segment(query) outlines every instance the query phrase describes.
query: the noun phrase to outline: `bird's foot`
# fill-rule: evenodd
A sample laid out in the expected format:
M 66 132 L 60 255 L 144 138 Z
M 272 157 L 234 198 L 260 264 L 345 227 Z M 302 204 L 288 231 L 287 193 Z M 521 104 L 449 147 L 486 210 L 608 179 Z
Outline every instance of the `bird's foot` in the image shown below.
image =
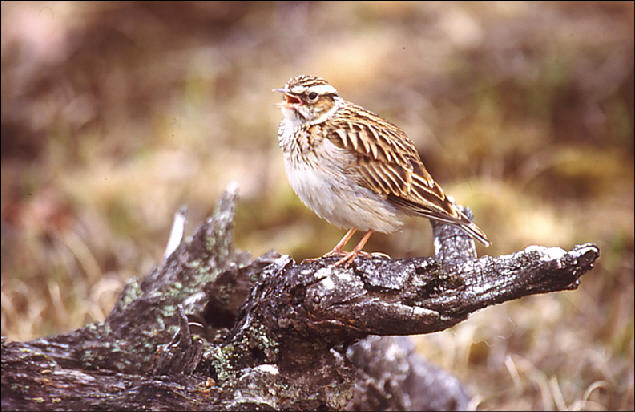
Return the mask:
M 354 250 L 347 253 L 339 260 L 335 264 L 335 266 L 339 266 L 343 265 L 345 267 L 349 267 L 352 262 L 354 261 L 357 256 L 361 256 L 365 257 L 369 259 L 378 258 L 390 259 L 390 256 L 384 253 L 380 252 L 368 252 L 361 250 L 358 251 Z
M 381 252 L 369 252 L 371 253 L 364 252 L 365 254 L 363 255 L 371 259 L 374 258 L 391 259 L 391 256 L 385 253 Z
M 330 251 L 320 257 L 303 259 L 301 263 L 303 264 L 305 263 L 309 263 L 316 262 L 322 259 L 335 256 L 335 257 L 339 257 L 346 256 L 348 252 L 345 252 L 339 248 L 336 247 Z
M 353 250 L 353 251 L 346 253 L 341 259 L 336 262 L 334 266 L 340 266 L 349 267 L 352 262 L 357 256 L 362 255 L 367 252 L 360 253 L 360 251 L 357 251 Z

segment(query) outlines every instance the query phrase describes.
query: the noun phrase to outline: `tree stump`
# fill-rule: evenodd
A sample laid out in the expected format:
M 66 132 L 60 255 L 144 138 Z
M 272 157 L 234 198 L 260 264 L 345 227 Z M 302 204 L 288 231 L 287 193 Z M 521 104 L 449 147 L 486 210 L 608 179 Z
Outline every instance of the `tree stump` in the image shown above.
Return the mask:
M 336 257 L 298 265 L 290 257 L 271 252 L 256 258 L 235 250 L 231 244 L 236 190 L 228 190 L 220 201 L 213 216 L 200 226 L 190 238 L 180 244 L 160 265 L 140 280 L 130 279 L 104 323 L 89 324 L 70 333 L 26 342 L 12 342 L 2 336 L 2 409 L 145 409 L 240 410 L 316 409 L 391 410 L 467 409 L 471 398 L 457 379 L 418 357 L 406 335 L 434 332 L 453 326 L 481 308 L 529 295 L 577 288 L 581 276 L 592 268 L 600 250 L 593 244 L 578 245 L 568 252 L 558 248 L 531 246 L 510 255 L 477 258 L 471 238 L 453 226 L 433 222 L 436 257 L 394 259 L 358 257 L 349 268 L 333 267 Z

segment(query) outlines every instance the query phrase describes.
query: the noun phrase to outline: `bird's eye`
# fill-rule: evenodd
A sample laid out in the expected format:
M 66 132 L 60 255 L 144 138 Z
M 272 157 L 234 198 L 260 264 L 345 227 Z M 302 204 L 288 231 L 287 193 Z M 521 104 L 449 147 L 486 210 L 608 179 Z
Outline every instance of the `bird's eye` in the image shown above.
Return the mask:
M 311 101 L 315 101 L 317 99 L 318 95 L 316 92 L 312 92 L 308 94 L 308 99 Z

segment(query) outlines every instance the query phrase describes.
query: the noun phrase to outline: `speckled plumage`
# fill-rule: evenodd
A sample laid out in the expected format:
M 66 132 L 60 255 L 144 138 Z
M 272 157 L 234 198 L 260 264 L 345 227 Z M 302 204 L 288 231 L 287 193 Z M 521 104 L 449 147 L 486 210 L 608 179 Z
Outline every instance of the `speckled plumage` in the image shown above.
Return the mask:
M 278 132 L 280 146 L 283 150 L 286 170 L 291 185 L 303 202 L 322 218 L 335 225 L 356 230 L 391 232 L 402 226 L 404 215 L 419 215 L 457 225 L 484 244 L 489 245 L 486 235 L 460 211 L 432 178 L 423 165 L 414 145 L 400 128 L 365 109 L 342 99 L 335 88 L 319 77 L 302 75 L 288 81 L 284 89 L 273 89 L 284 94 L 285 100 L 281 105 L 283 116 Z M 340 243 L 329 254 L 343 254 Z M 353 257 L 361 252 L 356 246 Z M 351 257 L 347 254 L 346 263 L 350 262 Z

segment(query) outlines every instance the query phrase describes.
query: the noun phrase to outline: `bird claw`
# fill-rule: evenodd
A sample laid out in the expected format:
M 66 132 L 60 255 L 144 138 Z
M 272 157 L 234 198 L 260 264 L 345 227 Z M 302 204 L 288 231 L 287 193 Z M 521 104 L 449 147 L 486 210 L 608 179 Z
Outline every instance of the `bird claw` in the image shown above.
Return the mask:
M 340 260 L 335 263 L 335 266 L 339 266 L 344 265 L 344 267 L 349 267 L 352 262 L 354 261 L 357 256 L 362 256 L 369 259 L 378 258 L 390 259 L 390 256 L 384 253 L 380 252 L 371 252 L 371 253 L 364 251 L 356 251 L 354 250 L 345 254 Z
M 363 255 L 371 259 L 374 258 L 391 259 L 391 256 L 385 253 L 381 252 L 373 252 L 367 253 L 369 252 L 364 252 L 365 254 Z
M 340 266 L 349 267 L 352 262 L 354 261 L 357 256 L 362 256 L 369 259 L 377 258 L 388 259 L 392 258 L 387 254 L 380 252 L 376 252 L 356 251 L 354 250 L 350 252 L 338 251 L 331 251 L 320 257 L 316 258 L 307 258 L 302 260 L 301 264 L 317 262 L 325 258 L 336 257 L 342 257 L 335 264 L 334 266 Z
M 325 254 L 320 258 L 318 259 L 331 257 L 335 256 L 339 257 L 346 256 L 348 253 L 341 250 L 335 250 L 335 249 Z
M 334 249 L 319 257 L 315 258 L 307 258 L 302 260 L 301 264 L 307 263 L 311 263 L 319 261 L 325 258 L 334 257 L 340 257 L 345 256 L 348 254 L 342 250 Z
M 352 262 L 358 255 L 363 254 L 358 251 L 353 250 L 353 251 L 347 253 L 339 260 L 333 265 L 335 266 L 339 266 L 343 265 L 345 267 L 349 267 Z
M 336 262 L 334 266 L 340 266 L 349 267 L 352 262 L 354 261 L 357 256 L 362 256 L 369 259 L 378 258 L 390 258 L 389 255 L 379 252 L 374 252 L 370 253 L 362 250 L 368 239 L 374 231 L 369 230 L 351 252 L 345 252 L 341 249 L 355 232 L 355 229 L 351 229 L 337 245 L 330 251 L 319 258 L 305 259 L 301 263 L 312 262 L 316 262 L 324 258 L 336 256 L 341 258 Z

